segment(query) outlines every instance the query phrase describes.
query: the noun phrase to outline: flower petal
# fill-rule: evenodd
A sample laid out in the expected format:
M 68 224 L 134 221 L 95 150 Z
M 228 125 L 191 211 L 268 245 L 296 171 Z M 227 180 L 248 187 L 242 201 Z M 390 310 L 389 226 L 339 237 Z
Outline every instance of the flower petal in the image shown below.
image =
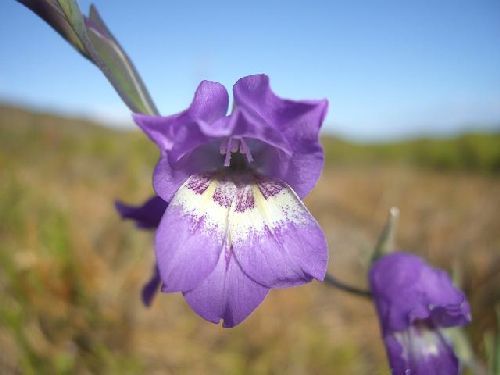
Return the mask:
M 230 117 L 231 128 L 233 137 L 255 139 L 280 150 L 282 152 L 289 157 L 292 155 L 292 150 L 286 138 L 281 134 L 279 130 L 265 123 L 258 117 L 237 107 L 236 107 Z M 261 161 L 265 162 L 266 160 Z
M 149 280 L 145 283 L 141 292 L 141 297 L 144 305 L 148 307 L 150 306 L 152 302 L 160 287 L 161 281 L 157 265 L 155 264 L 153 271 Z
M 392 372 L 394 374 L 428 375 L 455 374 L 459 374 L 459 369 L 458 360 L 454 353 L 452 348 L 439 331 L 435 330 L 427 330 L 423 332 L 417 332 L 417 328 L 411 327 L 409 330 L 384 336 L 384 340 Z
M 197 146 L 201 140 L 204 140 L 204 134 L 200 130 L 200 122 L 204 129 L 210 129 L 207 124 L 215 123 L 219 119 L 224 117 L 227 111 L 229 99 L 228 94 L 223 85 L 216 82 L 202 81 L 196 91 L 190 107 L 181 113 L 165 117 L 159 116 L 151 116 L 139 114 L 134 114 L 133 117 L 135 121 L 148 136 L 159 146 L 160 150 L 168 151 L 174 148 L 180 149 L 186 147 L 191 149 Z M 215 132 L 218 133 L 222 130 L 217 126 Z
M 305 283 L 314 279 L 323 280 L 326 272 L 328 257 L 327 245 L 322 230 L 303 204 L 290 187 L 283 183 L 267 179 L 262 179 L 256 184 L 247 186 L 239 189 L 235 204 L 231 208 L 229 220 L 229 231 L 234 253 L 244 272 L 255 281 L 267 287 L 286 287 Z
M 419 257 L 408 253 L 398 252 L 386 256 L 374 263 L 370 272 L 370 283 L 381 321 L 384 332 L 402 331 L 406 329 L 416 320 L 430 319 L 436 326 L 447 327 L 466 324 L 471 320 L 470 308 L 464 294 L 454 286 L 446 273 L 428 265 Z
M 179 188 L 190 176 L 190 172 L 184 169 L 173 169 L 169 162 L 167 153 L 163 153 L 154 169 L 153 176 L 153 186 L 155 191 L 160 197 L 166 201 L 170 201 Z
M 207 320 L 216 323 L 223 319 L 223 326 L 227 328 L 236 326 L 240 323 L 263 301 L 269 290 L 253 281 L 242 271 L 230 249 L 226 249 L 220 256 L 217 265 L 210 276 L 209 276 L 197 287 L 193 290 L 184 293 L 185 299 L 194 311 Z
M 279 133 L 286 139 L 289 148 L 294 154 L 287 158 L 271 158 L 266 161 L 271 168 L 281 173 L 272 176 L 279 178 L 288 183 L 302 199 L 314 186 L 321 173 L 323 162 L 323 152 L 319 142 L 319 130 L 326 115 L 328 104 L 327 100 L 311 101 L 299 101 L 283 99 L 274 94 L 269 85 L 269 78 L 265 75 L 254 75 L 242 78 L 235 84 L 233 89 L 234 93 L 235 107 L 248 117 L 256 119 L 258 123 L 265 124 L 267 128 Z
M 319 147 L 314 151 L 304 153 L 294 152 L 291 156 L 284 154 L 281 150 L 268 147 L 266 148 L 262 147 L 251 151 L 257 162 L 255 166 L 257 171 L 262 175 L 268 176 L 283 180 L 294 189 L 299 198 L 304 198 L 311 190 L 315 185 L 320 176 L 324 161 L 323 150 Z
M 120 201 L 115 201 L 115 207 L 123 219 L 129 219 L 133 220 L 138 228 L 145 229 L 153 229 L 157 228 L 168 204 L 164 200 L 157 196 L 153 196 L 139 206 L 128 205 Z
M 155 191 L 165 200 L 169 201 L 180 186 L 190 175 L 205 171 L 210 171 L 221 165 L 218 145 L 214 143 L 221 137 L 231 134 L 229 119 L 225 116 L 228 105 L 228 93 L 220 83 L 204 81 L 199 85 L 189 108 L 178 114 L 166 117 L 136 114 L 132 115 L 135 121 L 141 128 L 159 147 L 161 154 L 160 159 L 155 169 L 153 180 Z
M 217 185 L 207 176 L 191 176 L 178 190 L 169 205 L 157 231 L 156 240 L 156 257 L 165 292 L 186 291 L 196 288 L 213 270 L 217 262 L 226 238 L 227 228 L 228 207 L 223 207 L 212 199 Z

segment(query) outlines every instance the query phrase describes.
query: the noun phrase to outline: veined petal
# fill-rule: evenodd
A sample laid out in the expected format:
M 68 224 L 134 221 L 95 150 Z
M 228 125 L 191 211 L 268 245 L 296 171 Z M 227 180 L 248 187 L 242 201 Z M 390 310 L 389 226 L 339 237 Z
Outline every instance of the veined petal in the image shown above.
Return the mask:
M 223 319 L 223 326 L 227 328 L 236 326 L 240 323 L 263 301 L 269 290 L 269 289 L 251 280 L 241 269 L 231 252 L 231 247 L 226 245 L 225 250 L 221 253 L 217 265 L 211 274 L 197 287 L 193 290 L 184 293 L 185 299 L 194 311 L 207 320 L 216 323 Z
M 226 239 L 228 214 L 231 201 L 222 205 L 212 197 L 217 193 L 217 184 L 206 176 L 196 175 L 190 177 L 179 189 L 171 201 L 161 222 L 156 235 L 156 258 L 165 292 L 188 291 L 195 288 L 212 272 L 216 265 Z M 232 194 L 226 194 L 227 199 L 231 199 Z
M 256 183 L 238 188 L 238 193 L 230 212 L 229 221 L 229 233 L 235 256 L 242 269 L 250 278 L 267 287 L 286 287 L 305 283 L 314 279 L 323 280 L 326 272 L 328 257 L 326 241 L 322 231 L 316 221 L 290 187 L 281 182 L 260 178 Z
M 319 131 L 327 112 L 328 106 L 328 100 L 293 100 L 283 99 L 274 94 L 269 83 L 269 79 L 265 74 L 242 77 L 234 86 L 233 90 L 234 94 L 235 108 L 243 113 L 245 117 L 252 118 L 269 132 L 273 131 L 278 133 L 285 139 L 289 149 L 294 151 L 287 157 L 266 159 L 268 170 L 273 169 L 280 173 L 271 176 L 281 179 L 291 186 L 301 199 L 314 187 L 320 175 L 323 164 L 323 152 L 319 142 Z
M 391 368 L 393 374 L 398 375 L 410 374 L 413 375 L 439 375 L 444 374 L 455 375 L 459 373 L 459 367 L 458 360 L 453 351 L 452 347 L 438 330 L 430 329 L 424 329 L 412 326 L 407 330 L 383 336 Z

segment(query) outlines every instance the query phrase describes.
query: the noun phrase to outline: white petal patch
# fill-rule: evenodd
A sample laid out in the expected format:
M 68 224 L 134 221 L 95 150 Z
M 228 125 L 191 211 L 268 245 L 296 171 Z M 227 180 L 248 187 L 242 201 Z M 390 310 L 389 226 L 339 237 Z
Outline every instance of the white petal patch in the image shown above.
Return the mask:
M 229 228 L 229 240 L 231 244 L 247 241 L 251 237 L 266 235 L 289 224 L 306 224 L 310 222 L 310 215 L 304 205 L 292 190 L 286 184 L 276 181 L 248 175 L 237 174 L 224 176 L 196 175 L 191 176 L 180 188 L 169 206 L 179 206 L 184 213 L 192 217 L 194 222 L 203 222 L 199 229 L 209 231 L 224 239 Z
M 403 349 L 402 355 L 405 360 L 409 360 L 410 357 L 415 358 L 434 356 L 439 356 L 446 347 L 446 343 L 444 338 L 437 329 L 429 328 L 421 325 L 417 326 L 412 325 L 405 331 L 394 333 L 394 336 L 401 345 Z
M 198 230 L 209 232 L 221 240 L 221 248 L 226 236 L 229 210 L 234 194 L 234 185 L 231 193 L 231 184 L 226 184 L 224 194 L 221 194 L 220 185 L 217 180 L 209 176 L 197 175 L 193 175 L 182 185 L 170 203 L 170 207 L 179 207 L 186 215 L 191 217 L 193 223 L 200 223 Z M 224 198 L 226 201 L 222 204 Z
M 232 243 L 235 243 L 247 241 L 250 237 L 258 237 L 262 235 L 267 235 L 277 229 L 282 228 L 289 224 L 306 224 L 308 221 L 307 211 L 300 200 L 290 188 L 283 183 L 268 181 L 260 181 L 237 191 L 240 193 L 244 190 L 245 194 L 239 194 L 230 212 L 229 227 Z M 250 201 L 251 204 L 246 205 L 245 209 L 241 209 L 242 203 Z

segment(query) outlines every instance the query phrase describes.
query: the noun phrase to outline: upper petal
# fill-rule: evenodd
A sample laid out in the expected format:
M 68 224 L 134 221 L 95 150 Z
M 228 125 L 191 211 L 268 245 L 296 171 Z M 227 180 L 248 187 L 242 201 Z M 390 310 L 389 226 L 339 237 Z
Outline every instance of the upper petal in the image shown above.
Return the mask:
M 135 121 L 141 128 L 158 146 L 160 150 L 167 151 L 175 149 L 177 153 L 183 153 L 182 149 L 187 148 L 192 149 L 206 139 L 206 132 L 210 132 L 210 124 L 216 123 L 220 119 L 224 117 L 227 111 L 228 103 L 228 94 L 224 87 L 220 83 L 207 81 L 202 81 L 196 91 L 192 102 L 188 109 L 178 114 L 164 117 L 160 116 L 151 116 L 139 114 L 134 114 L 133 117 Z M 222 132 L 220 123 L 214 130 L 217 135 Z
M 228 105 L 228 94 L 224 87 L 217 82 L 203 81 L 199 85 L 189 108 L 178 114 L 166 117 L 137 114 L 133 115 L 134 120 L 149 137 L 156 143 L 160 150 L 160 158 L 154 171 L 153 182 L 156 193 L 166 200 L 170 200 L 179 187 L 190 175 L 205 171 L 212 170 L 221 165 L 217 142 L 219 138 L 229 135 L 231 132 L 229 119 L 225 116 Z
M 238 194 L 230 212 L 229 223 L 229 230 L 234 253 L 243 271 L 255 281 L 267 287 L 286 287 L 301 284 L 315 279 L 323 280 L 326 272 L 328 257 L 326 241 L 323 233 L 318 224 L 290 187 L 281 182 L 268 179 L 261 179 L 255 184 L 246 186 L 238 189 Z
M 292 155 L 293 151 L 287 140 L 279 130 L 263 122 L 261 118 L 243 110 L 237 107 L 236 107 L 230 117 L 232 136 L 237 137 L 253 139 L 257 140 L 267 145 L 269 145 L 280 150 L 289 157 Z M 262 160 L 263 163 L 269 160 Z
M 386 256 L 374 263 L 370 272 L 370 284 L 384 332 L 402 331 L 406 329 L 416 320 L 430 319 L 435 325 L 443 327 L 466 324 L 471 318 L 469 305 L 464 294 L 454 286 L 446 273 L 427 264 L 420 258 L 412 254 L 401 252 L 397 252 Z
M 237 81 L 233 88 L 235 104 L 237 107 L 246 111 L 265 121 L 267 125 L 272 127 L 285 134 L 292 141 L 299 138 L 314 142 L 318 142 L 318 133 L 324 119 L 328 106 L 328 100 L 293 100 L 280 98 L 271 89 L 268 76 L 263 74 L 244 77 Z M 302 146 L 307 147 L 307 143 Z
M 293 152 L 290 156 L 285 154 L 280 150 L 267 147 L 263 147 L 254 152 L 256 163 L 255 162 L 256 169 L 260 174 L 277 178 L 284 181 L 291 186 L 297 195 L 301 198 L 305 197 L 312 189 L 315 185 L 321 174 L 324 162 L 324 154 L 320 147 L 315 151 L 303 153 L 299 152 Z
M 326 115 L 328 104 L 327 100 L 303 100 L 299 101 L 280 98 L 271 90 L 268 77 L 264 75 L 255 75 L 242 78 L 234 86 L 234 93 L 235 107 L 248 117 L 255 118 L 259 122 L 267 127 L 276 131 L 284 137 L 292 154 L 289 158 L 269 159 L 269 163 L 280 163 L 276 169 L 282 173 L 274 176 L 287 182 L 297 193 L 301 197 L 305 196 L 315 184 L 320 175 L 323 164 L 323 152 L 319 142 L 319 130 Z M 307 178 L 303 179 L 296 178 L 297 174 Z
M 120 201 L 116 201 L 115 204 L 116 209 L 123 219 L 129 219 L 133 220 L 138 228 L 147 229 L 153 229 L 157 228 L 168 204 L 164 200 L 157 196 L 153 196 L 139 206 L 128 205 Z
M 196 175 L 190 177 L 175 194 L 169 205 L 157 231 L 155 247 L 157 262 L 161 278 L 164 285 L 163 291 L 169 292 L 178 291 L 186 291 L 196 288 L 213 270 L 218 260 L 226 238 L 227 228 L 228 207 L 217 203 L 213 198 L 216 191 L 216 185 L 209 177 Z
M 241 269 L 231 252 L 230 247 L 226 247 L 224 251 L 220 255 L 218 263 L 211 275 L 206 278 L 199 286 L 192 290 L 184 293 L 186 300 L 193 310 L 205 319 L 214 323 L 218 323 L 222 319 L 224 327 L 234 327 L 243 321 L 263 300 L 268 293 L 268 289 L 250 279 Z

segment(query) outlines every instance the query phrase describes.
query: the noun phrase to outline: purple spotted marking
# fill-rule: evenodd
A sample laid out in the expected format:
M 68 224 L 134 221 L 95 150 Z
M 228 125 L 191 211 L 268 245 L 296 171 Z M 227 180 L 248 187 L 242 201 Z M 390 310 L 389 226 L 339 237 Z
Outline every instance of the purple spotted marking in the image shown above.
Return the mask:
M 247 186 L 242 186 L 237 190 L 236 199 L 236 204 L 235 211 L 240 213 L 244 212 L 249 209 L 253 209 L 255 204 L 253 190 L 252 185 L 245 185 Z
M 255 207 L 255 199 L 253 191 L 253 187 L 256 183 L 261 193 L 266 200 L 271 197 L 276 195 L 286 187 L 283 183 L 276 181 L 268 180 L 261 177 L 253 177 L 249 179 L 248 176 L 233 176 L 234 179 L 225 179 L 217 181 L 218 184 L 212 197 L 214 201 L 222 207 L 229 208 L 235 199 L 235 212 L 241 213 L 246 211 Z
M 283 183 L 276 181 L 267 180 L 263 180 L 258 183 L 258 187 L 260 191 L 266 200 L 271 197 L 276 195 L 286 187 Z
M 235 186 L 232 182 L 226 181 L 220 181 L 213 195 L 213 200 L 221 206 L 226 208 L 230 207 L 232 203 L 235 196 L 235 190 L 236 190 Z
M 186 186 L 189 189 L 200 195 L 203 194 L 208 187 L 210 183 L 211 179 L 209 175 L 192 175 L 189 179 Z

